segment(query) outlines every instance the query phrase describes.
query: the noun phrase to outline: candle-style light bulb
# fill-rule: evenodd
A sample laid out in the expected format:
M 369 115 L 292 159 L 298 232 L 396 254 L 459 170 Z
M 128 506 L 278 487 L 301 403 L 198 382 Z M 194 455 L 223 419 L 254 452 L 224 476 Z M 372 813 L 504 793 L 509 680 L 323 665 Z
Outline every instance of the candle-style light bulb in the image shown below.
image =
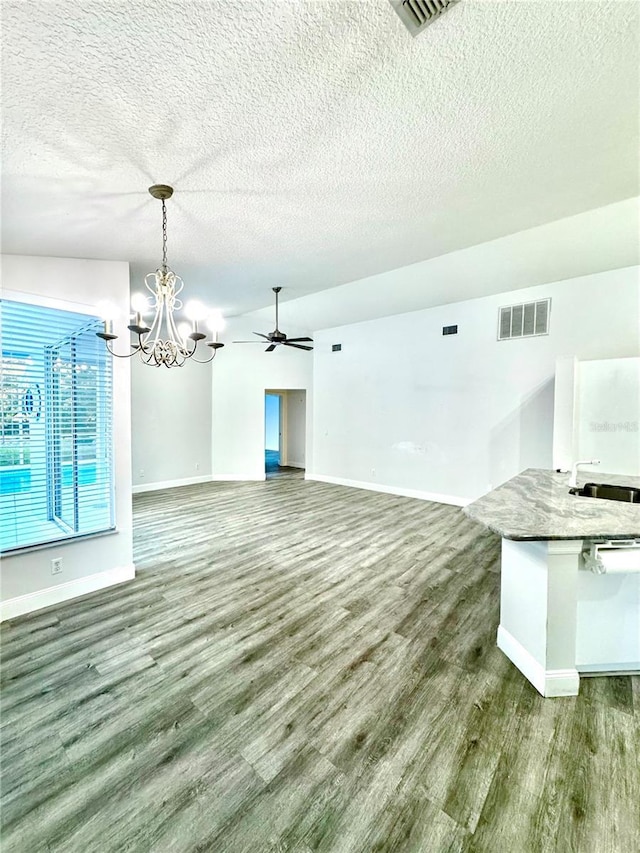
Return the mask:
M 203 319 L 206 315 L 206 309 L 200 301 L 196 300 L 190 300 L 185 307 L 185 313 L 187 318 L 195 322 Z
M 225 322 L 220 311 L 215 310 L 210 312 L 207 321 L 207 326 L 211 332 L 211 339 L 207 344 L 214 352 L 214 356 L 218 349 L 222 348 L 224 344 L 218 341 L 218 333 L 223 330 L 225 326 Z
M 103 322 L 103 331 L 97 334 L 105 340 L 111 340 L 117 337 L 113 332 L 113 320 L 118 317 L 118 310 L 114 303 L 105 300 L 98 303 L 97 306 L 97 311 Z
M 112 321 L 116 319 L 118 315 L 118 310 L 114 303 L 104 300 L 97 304 L 97 310 L 100 317 L 105 321 Z
M 217 334 L 223 330 L 225 326 L 225 322 L 221 312 L 217 311 L 212 311 L 209 315 L 207 319 L 207 326 L 209 330 L 213 333 Z
M 149 309 L 148 298 L 143 294 L 139 292 L 134 293 L 131 299 L 131 306 L 134 311 L 139 314 L 142 314 Z

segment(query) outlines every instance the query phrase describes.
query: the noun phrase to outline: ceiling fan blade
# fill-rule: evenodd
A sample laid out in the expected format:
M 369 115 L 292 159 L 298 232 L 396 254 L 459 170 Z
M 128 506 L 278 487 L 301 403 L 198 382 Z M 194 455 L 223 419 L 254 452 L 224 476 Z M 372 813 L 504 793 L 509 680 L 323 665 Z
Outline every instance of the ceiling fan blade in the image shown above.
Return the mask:
M 276 348 L 276 344 L 272 344 L 266 348 L 265 351 L 266 352 L 271 352 Z
M 264 338 L 268 340 L 270 340 L 270 337 L 267 335 L 261 333 L 255 332 L 253 333 Z
M 287 341 L 290 342 L 294 343 L 301 342 L 313 342 L 313 339 L 309 337 L 299 337 L 297 338 L 287 338 Z
M 293 348 L 309 351 L 313 350 L 313 347 L 303 345 L 294 343 L 290 343 L 289 341 L 284 341 L 286 342 L 283 342 L 285 346 L 290 346 Z
M 247 341 L 234 341 L 231 343 L 242 343 L 257 344 L 261 344 L 264 342 L 258 341 L 251 340 Z

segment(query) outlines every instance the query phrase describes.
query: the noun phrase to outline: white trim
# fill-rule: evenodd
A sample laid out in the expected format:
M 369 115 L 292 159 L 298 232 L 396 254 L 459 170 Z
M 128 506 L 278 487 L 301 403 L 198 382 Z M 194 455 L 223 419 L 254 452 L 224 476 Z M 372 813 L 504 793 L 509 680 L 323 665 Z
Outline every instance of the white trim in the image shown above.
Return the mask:
M 499 625 L 497 635 L 497 645 L 512 662 L 525 676 L 542 695 L 544 695 L 545 671 L 543 665 L 538 662 L 529 651 L 522 646 L 502 625 Z
M 577 665 L 577 669 L 580 675 L 587 677 L 591 675 L 595 676 L 638 675 L 640 674 L 640 661 L 635 662 L 617 663 Z
M 33 305 L 40 307 L 45 307 L 77 313 L 90 316 L 99 317 L 99 311 L 97 306 L 89 303 L 79 303 L 67 300 L 64 300 L 27 291 L 9 290 L 5 289 L 1 298 L 10 301 Z
M 391 486 L 324 475 L 315 475 L 307 474 L 306 479 L 338 485 L 407 497 L 428 501 L 463 507 L 471 503 L 472 499 L 456 496 Z
M 545 683 L 543 695 L 547 698 L 575 696 L 579 694 L 579 672 L 575 669 L 565 669 L 561 670 L 547 670 L 545 674 Z
M 212 474 L 209 479 L 214 482 L 218 481 L 223 482 L 231 481 L 236 482 L 257 482 L 266 480 L 266 473 L 259 476 L 251 475 L 221 474 Z
M 504 627 L 500 625 L 498 629 L 497 640 L 497 645 L 538 691 L 545 697 L 557 697 L 579 695 L 579 674 L 577 669 L 547 670 Z
M 583 539 L 572 539 L 570 540 L 547 540 L 548 550 L 548 554 L 553 555 L 574 555 L 582 553 Z
M 135 564 L 131 564 L 80 578 L 45 589 L 0 602 L 0 622 L 4 621 L 82 596 L 135 578 Z
M 172 480 L 138 484 L 132 487 L 132 493 L 135 494 L 173 488 L 183 486 L 208 482 L 212 481 L 212 475 L 198 475 L 200 476 Z

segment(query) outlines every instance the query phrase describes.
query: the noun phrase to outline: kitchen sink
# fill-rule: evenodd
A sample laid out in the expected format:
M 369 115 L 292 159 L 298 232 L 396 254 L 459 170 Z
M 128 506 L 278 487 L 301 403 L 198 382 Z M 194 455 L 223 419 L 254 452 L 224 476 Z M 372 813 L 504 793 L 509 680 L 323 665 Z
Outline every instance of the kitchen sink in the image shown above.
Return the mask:
M 640 503 L 640 489 L 629 486 L 616 485 L 599 483 L 587 483 L 579 488 L 572 488 L 569 490 L 572 495 L 610 500 L 636 503 Z

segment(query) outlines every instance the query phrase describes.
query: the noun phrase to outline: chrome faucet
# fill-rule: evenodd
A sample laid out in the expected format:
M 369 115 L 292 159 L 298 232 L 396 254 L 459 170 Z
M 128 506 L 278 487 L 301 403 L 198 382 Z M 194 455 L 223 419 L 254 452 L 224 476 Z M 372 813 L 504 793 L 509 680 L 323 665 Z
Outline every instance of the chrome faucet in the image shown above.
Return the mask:
M 571 471 L 571 475 L 569 481 L 569 486 L 573 488 L 577 487 L 577 480 L 578 470 L 579 466 L 586 465 L 600 465 L 600 460 L 594 459 L 590 460 L 576 461 L 573 465 Z

